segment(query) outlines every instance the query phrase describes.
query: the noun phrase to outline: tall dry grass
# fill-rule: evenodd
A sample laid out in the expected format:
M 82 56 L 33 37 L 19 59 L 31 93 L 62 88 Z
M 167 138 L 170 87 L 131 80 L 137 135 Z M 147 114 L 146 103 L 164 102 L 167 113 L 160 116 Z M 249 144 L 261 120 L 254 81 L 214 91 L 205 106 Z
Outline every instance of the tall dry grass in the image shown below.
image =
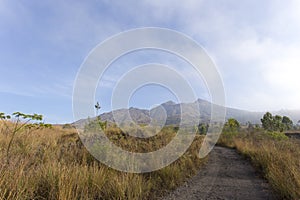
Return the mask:
M 219 141 L 221 145 L 235 148 L 244 155 L 250 158 L 253 164 L 262 171 L 265 177 L 273 188 L 282 198 L 291 199 L 300 199 L 300 142 L 295 139 L 290 139 L 284 136 L 283 133 L 269 133 L 262 131 L 256 131 L 258 132 L 249 133 L 243 132 L 236 135 L 227 137 L 225 132 L 222 136 Z
M 74 129 L 65 129 L 58 127 L 31 132 L 24 130 L 17 135 L 13 143 L 10 154 L 10 163 L 8 166 L 4 161 L 6 156 L 5 152 L 10 136 L 0 124 L 0 160 L 0 199 L 91 199 L 154 199 L 162 195 L 167 191 L 176 187 L 188 177 L 195 173 L 203 162 L 197 156 L 202 140 L 201 136 L 197 136 L 188 151 L 181 158 L 165 168 L 155 172 L 143 174 L 133 174 L 116 171 L 105 166 L 95 160 L 86 150 L 79 139 Z M 115 143 L 119 143 L 120 146 L 129 148 L 131 146 L 138 147 L 137 151 L 151 150 L 158 148 L 166 143 L 173 137 L 174 133 L 171 128 L 165 129 L 155 140 L 137 142 L 143 145 L 129 145 L 133 143 L 132 139 L 126 140 L 120 131 L 114 128 L 108 128 L 107 133 Z M 147 147 L 141 147 L 150 142 Z

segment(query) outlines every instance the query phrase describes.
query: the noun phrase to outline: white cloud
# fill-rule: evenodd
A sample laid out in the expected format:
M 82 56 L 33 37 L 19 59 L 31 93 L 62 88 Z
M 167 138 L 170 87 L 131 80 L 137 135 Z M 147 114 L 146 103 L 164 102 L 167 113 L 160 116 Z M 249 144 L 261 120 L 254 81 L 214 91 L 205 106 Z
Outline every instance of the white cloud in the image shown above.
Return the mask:
M 282 108 L 300 108 L 300 94 L 299 96 L 300 86 L 299 76 L 300 70 L 300 42 L 299 38 L 300 32 L 300 5 L 299 1 L 292 1 L 266 5 L 270 7 L 270 12 L 260 18 L 255 19 L 255 15 L 260 15 L 254 11 L 248 10 L 231 11 L 223 7 L 209 7 L 207 13 L 201 16 L 196 14 L 190 21 L 192 25 L 186 24 L 186 30 L 195 35 L 200 41 L 203 40 L 207 43 L 208 52 L 212 54 L 220 68 L 225 81 L 228 103 L 230 106 L 248 109 L 257 110 L 265 108 L 276 110 Z M 254 19 L 244 21 L 245 16 L 253 16 Z M 243 11 L 244 15 L 240 15 Z
M 110 8 L 98 11 L 85 2 L 63 2 L 47 1 L 49 9 L 53 9 L 53 15 L 44 23 L 49 23 L 49 28 L 43 31 L 43 37 L 63 53 L 67 53 L 75 49 L 84 54 L 95 45 L 110 36 L 124 30 L 136 27 L 149 26 L 158 26 L 172 28 L 191 36 L 204 46 L 215 60 L 223 76 L 227 93 L 228 105 L 242 108 L 256 110 L 261 109 L 300 108 L 300 82 L 298 78 L 300 71 L 300 1 L 296 0 L 286 1 L 242 1 L 229 0 L 225 2 L 205 0 L 172 1 L 148 0 L 144 1 L 105 1 L 99 3 Z M 4 23 L 20 23 L 20 15 L 29 25 L 34 27 L 35 16 L 30 12 L 30 8 L 23 3 L 14 2 L 15 13 L 8 1 L 0 1 L 0 25 Z M 115 77 L 104 77 L 103 87 L 112 87 Z M 185 69 L 184 73 L 193 81 L 192 73 Z M 64 88 L 55 87 L 54 90 L 65 91 Z
M 265 76 L 273 91 L 277 95 L 274 98 L 274 100 L 282 102 L 286 107 L 291 108 L 298 108 L 299 110 L 300 104 L 300 82 L 299 78 L 300 72 L 300 49 L 290 49 L 286 51 L 288 52 L 284 52 L 273 60 L 269 61 Z
M 172 27 L 189 35 L 205 46 L 215 59 L 224 78 L 228 102 L 230 106 L 256 110 L 265 107 L 276 109 L 283 107 L 300 108 L 299 99 L 300 82 L 298 78 L 300 66 L 299 54 L 300 50 L 300 3 L 296 0 L 286 2 L 278 1 L 250 1 L 240 2 L 232 0 L 225 3 L 221 3 L 214 1 L 198 1 L 194 0 L 186 1 L 154 1 L 135 2 L 134 6 L 126 2 L 114 2 L 117 11 L 123 12 L 127 18 L 123 20 L 131 21 L 132 25 L 126 26 L 129 28 L 143 26 L 154 26 L 158 25 Z M 107 19 L 99 23 L 88 14 L 88 9 L 80 4 L 73 7 L 71 13 L 77 13 L 79 17 L 75 18 L 88 27 L 99 27 L 90 29 L 104 36 L 124 28 L 119 22 Z M 77 26 L 76 22 L 71 22 L 72 16 L 67 16 L 66 26 L 63 31 L 69 34 L 82 31 L 83 26 Z M 107 88 L 112 85 L 108 79 L 106 83 Z M 104 32 L 101 27 L 109 27 Z M 249 99 L 244 101 L 241 99 Z

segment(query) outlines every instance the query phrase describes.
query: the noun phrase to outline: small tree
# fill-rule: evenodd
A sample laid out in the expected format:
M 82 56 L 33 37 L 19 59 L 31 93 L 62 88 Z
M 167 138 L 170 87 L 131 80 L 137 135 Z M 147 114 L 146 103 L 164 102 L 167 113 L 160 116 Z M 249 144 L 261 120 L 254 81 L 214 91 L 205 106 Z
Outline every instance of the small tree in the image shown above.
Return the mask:
M 29 115 L 31 114 L 26 114 L 19 112 L 15 112 L 11 115 L 7 115 L 4 113 L 0 113 L 0 119 L 3 123 L 6 128 L 11 135 L 8 145 L 6 149 L 6 161 L 8 165 L 9 163 L 10 157 L 9 155 L 12 144 L 15 137 L 17 133 L 21 132 L 24 128 L 32 132 L 33 131 L 42 128 L 48 128 L 53 127 L 49 124 L 44 124 L 46 123 L 42 122 L 44 116 L 36 114 Z M 14 124 L 10 125 L 8 124 L 8 120 Z
M 198 132 L 200 135 L 204 135 L 207 134 L 209 126 L 207 123 L 200 123 L 198 126 Z
M 98 101 L 95 106 L 96 112 L 96 119 L 94 120 L 90 120 L 90 118 L 88 118 L 88 124 L 85 125 L 84 130 L 85 132 L 94 131 L 98 131 L 100 127 L 103 131 L 106 129 L 107 125 L 107 121 L 102 121 L 100 115 L 98 115 L 98 113 L 101 108 L 100 104 L 99 103 Z
M 261 118 L 262 125 L 265 130 L 272 131 L 274 130 L 273 116 L 272 115 L 270 112 L 266 112 L 268 113 L 265 113 L 262 119 Z
M 287 130 L 291 130 L 293 127 L 293 122 L 289 117 L 285 116 L 283 116 L 282 122 L 284 126 L 284 129 Z
M 225 131 L 233 133 L 237 133 L 239 131 L 240 127 L 240 126 L 239 122 L 235 119 L 234 118 L 230 118 L 225 124 L 224 127 Z
M 222 134 L 219 140 L 219 143 L 222 144 L 226 144 L 232 147 L 234 146 L 234 139 L 239 133 L 240 125 L 239 123 L 236 119 L 232 118 L 231 118 L 227 120 L 227 121 L 224 125 Z
M 285 127 L 284 126 L 282 122 L 283 118 L 281 116 L 277 115 L 273 117 L 273 131 L 278 131 L 283 132 Z
M 98 111 L 99 111 L 101 107 L 98 101 L 95 106 L 96 112 L 96 116 L 98 116 Z

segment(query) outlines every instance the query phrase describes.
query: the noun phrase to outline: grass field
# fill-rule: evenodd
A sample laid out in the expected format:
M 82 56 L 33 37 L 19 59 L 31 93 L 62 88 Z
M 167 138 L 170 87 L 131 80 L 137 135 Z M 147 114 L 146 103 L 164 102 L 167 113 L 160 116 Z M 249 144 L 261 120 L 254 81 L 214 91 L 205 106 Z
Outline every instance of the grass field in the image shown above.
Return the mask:
M 250 159 L 257 169 L 261 170 L 266 179 L 267 179 L 275 191 L 279 194 L 281 198 L 290 199 L 300 199 L 300 140 L 295 139 L 291 139 L 285 136 L 284 133 L 272 132 L 268 132 L 258 129 L 253 131 L 241 131 L 238 133 L 223 133 L 219 141 L 219 145 L 235 148 L 242 154 Z
M 59 126 L 31 131 L 25 128 L 16 134 L 8 155 L 7 148 L 12 135 L 1 122 L 0 127 L 0 199 L 130 199 L 156 199 L 183 183 L 183 181 L 197 172 L 206 159 L 200 160 L 197 155 L 204 137 L 198 135 L 186 153 L 179 159 L 167 167 L 155 172 L 140 174 L 125 173 L 114 170 L 100 163 L 92 157 L 82 144 L 75 129 L 71 127 L 64 128 Z M 293 199 L 300 199 L 300 140 L 287 138 L 283 133 L 275 132 L 267 132 L 258 128 L 250 131 L 245 129 L 231 132 L 225 130 L 218 141 L 219 145 L 235 148 L 246 157 L 250 158 L 255 167 L 262 172 L 273 188 L 282 198 Z M 148 152 L 157 150 L 169 143 L 176 134 L 176 127 L 165 127 L 158 135 L 144 139 L 137 139 L 120 130 L 114 126 L 109 126 L 105 132 L 112 142 L 126 150 L 134 152 Z
M 162 195 L 167 191 L 173 189 L 197 171 L 204 160 L 200 160 L 197 156 L 203 137 L 197 136 L 188 151 L 178 160 L 167 167 L 155 172 L 140 174 L 133 174 L 120 172 L 109 168 L 98 162 L 88 153 L 77 136 L 76 130 L 71 128 L 65 129 L 61 127 L 54 127 L 50 129 L 37 130 L 33 132 L 26 130 L 19 132 L 14 139 L 9 155 L 9 165 L 5 161 L 7 156 L 6 151 L 11 135 L 1 123 L 0 126 L 0 158 L 2 162 L 0 164 L 0 199 L 90 199 L 154 199 Z M 175 133 L 172 127 L 164 128 L 161 134 L 147 141 L 141 142 L 142 151 L 151 151 L 171 140 Z M 114 142 L 125 148 L 129 148 L 138 146 L 131 140 L 125 140 L 121 131 L 116 128 L 107 128 L 106 132 Z

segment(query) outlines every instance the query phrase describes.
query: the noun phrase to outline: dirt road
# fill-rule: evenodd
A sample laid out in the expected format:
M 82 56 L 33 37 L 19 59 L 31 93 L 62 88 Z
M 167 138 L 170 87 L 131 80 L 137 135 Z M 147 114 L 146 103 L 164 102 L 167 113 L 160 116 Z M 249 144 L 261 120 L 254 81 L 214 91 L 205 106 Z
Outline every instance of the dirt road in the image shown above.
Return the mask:
M 262 179 L 252 166 L 249 161 L 246 160 L 234 150 L 222 147 L 215 147 L 213 151 L 209 155 L 208 163 L 201 169 L 197 175 L 188 180 L 185 184 L 169 194 L 163 199 L 168 200 L 174 199 L 179 200 L 218 199 L 240 199 L 244 200 L 267 199 L 277 199 L 273 194 L 266 181 Z

